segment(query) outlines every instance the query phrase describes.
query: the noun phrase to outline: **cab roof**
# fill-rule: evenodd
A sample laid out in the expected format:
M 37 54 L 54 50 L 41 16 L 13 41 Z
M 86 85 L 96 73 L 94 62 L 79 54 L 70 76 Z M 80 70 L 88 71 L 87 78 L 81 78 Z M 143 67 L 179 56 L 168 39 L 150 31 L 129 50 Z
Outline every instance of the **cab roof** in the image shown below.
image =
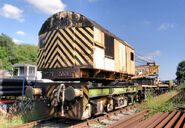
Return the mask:
M 97 28 L 108 35 L 113 37 L 115 39 L 132 49 L 134 48 L 130 45 L 125 41 L 124 41 L 107 30 L 94 21 L 78 13 L 70 11 L 62 11 L 53 15 L 46 20 L 43 24 L 40 30 L 39 35 L 44 34 L 46 32 L 58 29 L 70 28 L 75 27 L 95 27 Z

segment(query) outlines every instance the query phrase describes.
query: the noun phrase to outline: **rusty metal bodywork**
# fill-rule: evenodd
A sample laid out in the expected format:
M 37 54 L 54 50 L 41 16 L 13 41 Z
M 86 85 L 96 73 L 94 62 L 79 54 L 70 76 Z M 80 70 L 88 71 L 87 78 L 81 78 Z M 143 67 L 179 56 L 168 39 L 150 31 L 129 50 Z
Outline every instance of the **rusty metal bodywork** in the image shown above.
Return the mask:
M 39 50 L 37 66 L 38 66 L 38 70 L 43 71 L 50 70 L 60 69 L 64 70 L 60 76 L 63 80 L 63 74 L 65 74 L 67 69 L 71 70 L 79 67 L 82 68 L 88 68 L 92 70 L 100 69 L 102 73 L 104 71 L 112 72 L 116 74 L 119 73 L 124 75 L 133 76 L 135 73 L 135 62 L 133 58 L 131 61 L 131 52 L 134 57 L 134 49 L 126 42 L 122 40 L 105 29 L 93 21 L 80 14 L 73 12 L 63 11 L 65 12 L 60 12 L 55 14 L 46 20 L 44 24 L 43 24 L 39 33 Z M 52 79 L 52 77 L 49 78 Z
M 105 70 L 96 69 L 88 68 L 84 68 L 76 67 L 74 68 L 64 68 L 48 69 L 44 69 L 42 72 L 43 77 L 44 79 L 61 80 L 71 80 L 82 79 L 86 79 L 86 81 L 91 80 L 89 79 L 94 80 L 98 79 L 107 80 L 116 80 L 114 79 L 121 80 L 127 80 L 131 78 L 133 76 L 128 74 L 118 72 L 114 72 Z
M 76 82 L 57 82 L 53 83 L 39 83 L 35 85 L 36 88 L 40 88 L 43 90 L 42 97 L 42 98 L 39 96 L 35 96 L 35 102 L 38 112 L 38 113 L 40 116 L 49 117 L 63 117 L 67 118 L 74 119 L 82 120 L 86 118 L 89 118 L 89 116 L 86 109 L 87 109 L 88 105 L 88 89 L 87 84 L 86 82 L 82 83 Z M 70 101 L 68 101 L 69 97 L 64 99 L 64 100 L 62 103 L 62 97 L 63 99 L 62 93 L 63 89 L 59 90 L 60 89 L 60 85 L 65 83 L 65 89 L 71 88 L 71 87 L 75 89 L 82 90 L 82 94 L 78 95 L 77 98 L 73 99 Z M 58 91 L 60 95 L 59 96 L 57 100 Z M 62 104 L 63 104 L 63 108 L 62 109 Z

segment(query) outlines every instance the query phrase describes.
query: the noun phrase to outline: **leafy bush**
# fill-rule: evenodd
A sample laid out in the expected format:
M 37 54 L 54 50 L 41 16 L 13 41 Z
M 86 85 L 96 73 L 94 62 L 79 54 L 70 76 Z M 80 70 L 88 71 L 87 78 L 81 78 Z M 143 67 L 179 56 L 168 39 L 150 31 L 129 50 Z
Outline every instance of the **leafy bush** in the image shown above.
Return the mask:
M 33 45 L 27 44 L 21 44 L 19 45 L 14 43 L 11 38 L 4 34 L 1 34 L 0 37 L 0 63 L 3 68 L 8 70 L 12 67 L 11 66 L 17 63 L 23 63 L 36 64 L 37 58 L 37 53 L 38 47 Z

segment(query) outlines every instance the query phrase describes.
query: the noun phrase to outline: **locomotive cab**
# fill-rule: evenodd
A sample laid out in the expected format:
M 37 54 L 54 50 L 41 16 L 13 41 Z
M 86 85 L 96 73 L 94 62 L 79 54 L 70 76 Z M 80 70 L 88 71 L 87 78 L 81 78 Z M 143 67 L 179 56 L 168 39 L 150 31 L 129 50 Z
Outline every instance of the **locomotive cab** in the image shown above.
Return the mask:
M 123 80 L 127 79 L 131 77 L 135 74 L 135 69 L 134 50 L 127 42 L 122 40 L 111 33 L 93 21 L 80 14 L 73 12 L 60 12 L 55 14 L 46 20 L 41 29 L 39 33 L 39 51 L 38 60 L 37 67 L 38 65 L 38 70 L 42 71 L 43 78 L 48 78 L 54 80 L 68 79 L 87 78 L 114 79 L 119 79 Z

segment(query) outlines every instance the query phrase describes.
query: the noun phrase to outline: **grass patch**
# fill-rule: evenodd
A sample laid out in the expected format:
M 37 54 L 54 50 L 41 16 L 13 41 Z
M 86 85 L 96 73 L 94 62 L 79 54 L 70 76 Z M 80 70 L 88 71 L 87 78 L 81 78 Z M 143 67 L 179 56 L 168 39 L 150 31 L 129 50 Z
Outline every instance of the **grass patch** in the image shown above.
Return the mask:
M 185 89 L 185 83 L 181 83 L 177 88 L 177 90 L 180 90 Z
M 13 118 L 9 118 L 5 116 L 0 116 L 0 128 L 8 128 L 14 126 L 19 125 L 30 122 L 35 121 L 39 119 L 40 119 L 40 118 L 37 113 L 35 108 L 33 106 L 32 110 L 26 110 L 18 114 L 16 114 L 13 116 L 11 117 Z
M 181 89 L 178 95 L 177 95 L 173 98 L 169 101 L 172 102 L 173 102 L 175 108 L 177 109 L 181 109 L 185 110 L 185 88 L 181 88 Z
M 3 128 L 8 128 L 14 126 L 19 125 L 24 123 L 22 120 L 20 115 L 15 115 L 17 116 L 13 116 L 11 119 L 5 116 L 0 116 L 1 119 L 0 123 L 0 127 Z
M 147 99 L 141 104 L 140 110 L 148 109 L 150 112 L 148 116 L 150 116 L 158 112 L 172 112 L 174 109 L 174 105 L 172 99 L 171 101 L 172 97 L 173 97 L 178 94 L 178 91 L 172 91 L 161 95 L 153 97 L 152 95 L 149 95 Z

